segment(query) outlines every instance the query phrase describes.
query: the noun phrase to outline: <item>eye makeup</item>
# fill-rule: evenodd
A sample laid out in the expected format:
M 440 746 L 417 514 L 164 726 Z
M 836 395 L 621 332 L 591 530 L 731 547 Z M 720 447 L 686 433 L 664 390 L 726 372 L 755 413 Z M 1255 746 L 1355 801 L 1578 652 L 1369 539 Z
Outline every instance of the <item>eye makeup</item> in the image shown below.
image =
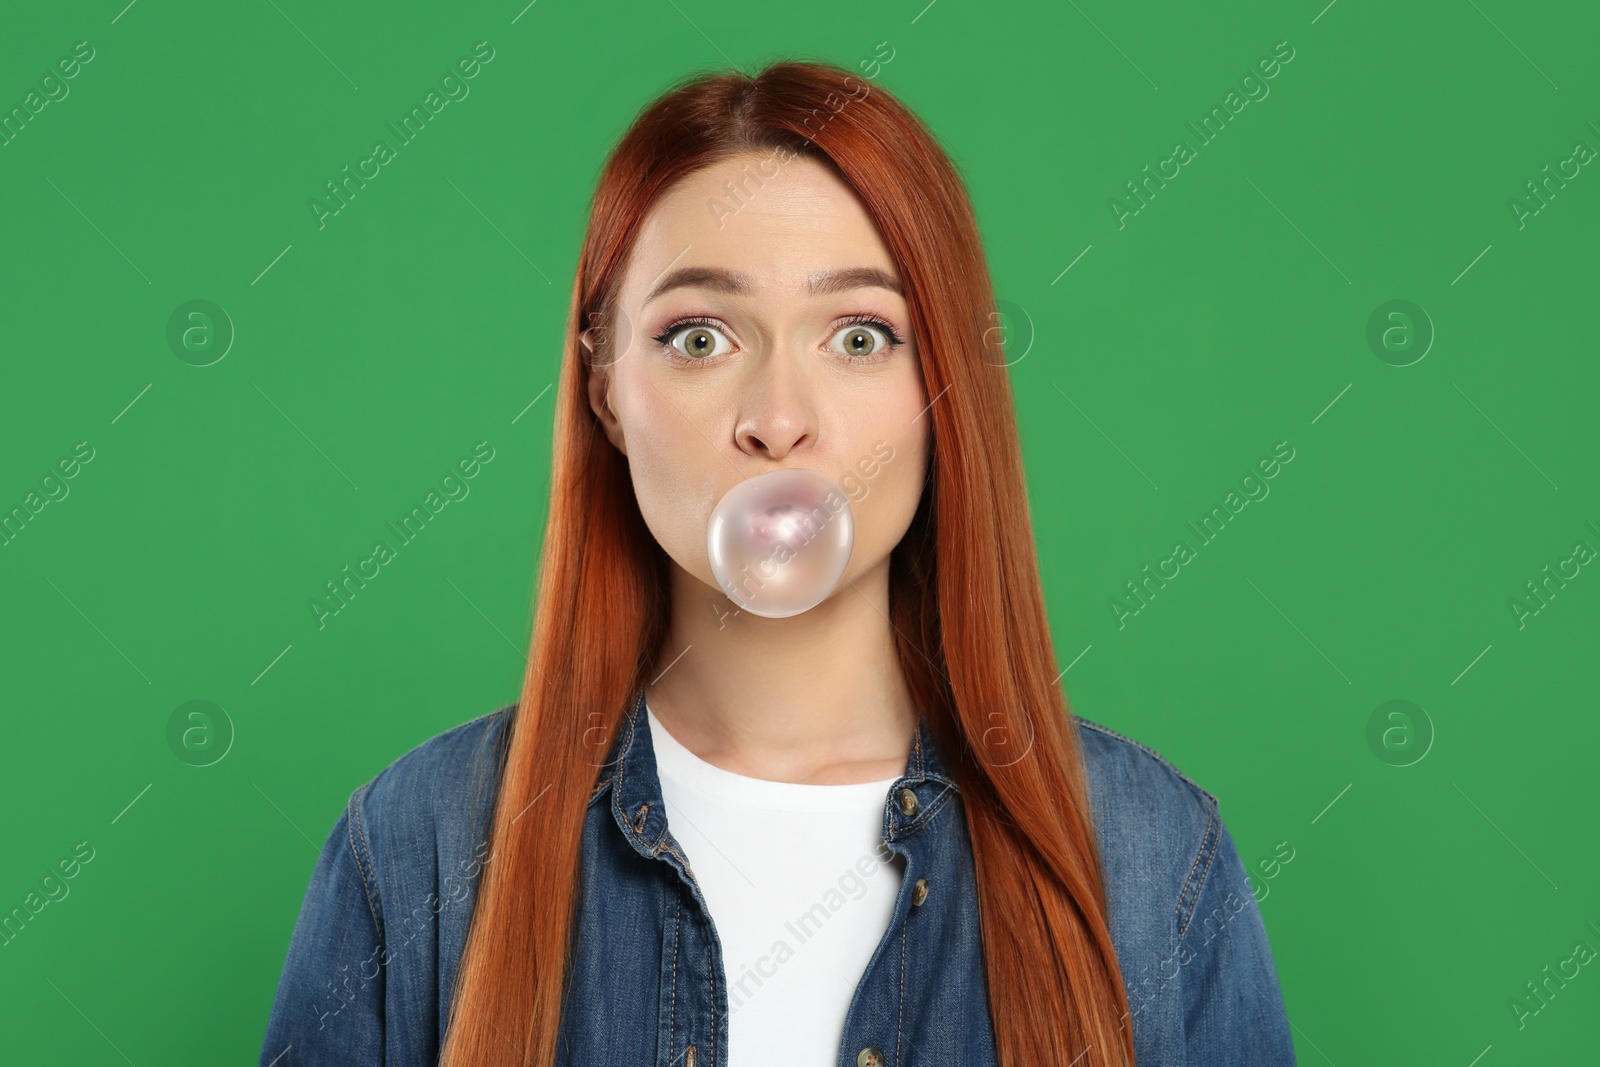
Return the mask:
M 703 315 L 690 315 L 674 319 L 659 333 L 652 337 L 668 360 L 681 365 L 700 365 L 715 362 L 728 353 L 724 352 L 709 356 L 692 356 L 681 351 L 672 343 L 681 332 L 694 327 L 711 329 L 726 333 L 727 327 L 717 319 Z M 865 364 L 883 361 L 906 342 L 892 325 L 879 316 L 867 312 L 843 316 L 832 325 L 830 336 L 850 326 L 868 327 L 882 334 L 886 344 L 875 352 L 860 356 L 838 353 L 848 363 Z

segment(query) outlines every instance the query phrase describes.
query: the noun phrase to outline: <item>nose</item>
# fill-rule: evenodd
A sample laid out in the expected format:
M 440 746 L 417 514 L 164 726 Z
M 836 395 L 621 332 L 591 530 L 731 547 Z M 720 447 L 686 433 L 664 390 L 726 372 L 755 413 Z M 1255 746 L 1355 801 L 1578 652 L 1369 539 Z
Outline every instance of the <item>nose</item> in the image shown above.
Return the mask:
M 752 378 L 743 396 L 735 426 L 735 443 L 742 452 L 758 458 L 781 460 L 792 453 L 805 451 L 816 444 L 818 429 L 813 391 L 795 355 L 783 351 L 752 363 Z

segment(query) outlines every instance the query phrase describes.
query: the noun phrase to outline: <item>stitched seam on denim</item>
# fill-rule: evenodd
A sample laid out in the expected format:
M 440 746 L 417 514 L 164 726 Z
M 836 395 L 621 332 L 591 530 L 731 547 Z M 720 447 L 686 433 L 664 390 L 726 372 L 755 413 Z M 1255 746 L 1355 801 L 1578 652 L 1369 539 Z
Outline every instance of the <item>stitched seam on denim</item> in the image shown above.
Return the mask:
M 1218 809 L 1208 805 L 1208 824 L 1198 853 L 1180 894 L 1176 914 L 1178 921 L 1178 938 L 1183 937 L 1195 911 L 1211 865 L 1217 851 L 1219 835 L 1212 832 L 1219 826 Z M 1194 879 L 1194 872 L 1203 857 L 1206 865 L 1195 884 L 1193 896 L 1188 905 L 1188 915 L 1183 914 L 1184 897 L 1188 894 L 1190 881 Z
M 517 703 L 512 703 L 494 711 L 483 714 L 460 725 L 471 726 L 489 719 L 506 711 L 515 709 Z
M 663 830 L 656 840 L 650 847 L 652 856 L 658 856 L 663 851 L 667 851 L 678 857 L 687 867 L 690 863 L 684 855 L 672 847 L 668 840 L 670 833 L 670 828 L 663 820 Z
M 717 1040 L 719 1029 L 716 1023 L 716 996 L 715 989 L 718 976 L 723 974 L 726 964 L 725 959 L 721 966 L 712 966 L 709 958 L 705 967 L 706 977 L 707 1004 L 710 1008 L 710 1016 L 712 1020 L 709 1039 L 710 1063 L 715 1064 L 719 1062 L 717 1055 Z M 697 910 L 696 919 L 707 945 L 714 941 L 714 921 L 710 918 L 707 908 L 703 907 Z M 730 990 L 725 989 L 724 1001 L 731 1001 Z M 672 850 L 684 863 L 688 868 L 688 861 L 674 850 Z M 692 869 L 689 875 L 693 881 Z M 726 946 L 721 946 L 724 951 Z
M 1208 809 L 1208 822 L 1199 848 L 1175 904 L 1175 919 L 1177 927 L 1177 936 L 1182 939 L 1194 912 L 1205 876 L 1204 871 L 1197 881 L 1195 876 L 1203 858 L 1206 862 L 1205 872 L 1209 870 L 1211 856 L 1215 850 L 1212 834 L 1213 821 L 1216 817 L 1215 809 Z M 1190 889 L 1194 885 L 1192 900 Z M 1184 915 L 1186 906 L 1188 914 Z
M 909 922 L 903 918 L 901 928 L 901 971 L 897 1006 L 898 1012 L 895 1049 L 895 1066 L 899 1067 L 902 1062 L 901 1048 L 904 1038 L 904 1009 L 906 985 L 906 963 Z
M 381 945 L 384 939 L 384 930 L 380 911 L 375 901 L 375 867 L 372 863 L 369 844 L 367 840 L 359 802 L 370 786 L 370 781 L 352 793 L 347 805 L 350 816 L 347 829 L 353 853 L 374 924 Z M 370 882 L 368 866 L 374 866 Z M 367 858 L 363 864 L 363 853 Z
M 1087 728 L 1128 743 L 1145 752 L 1191 786 L 1203 793 L 1214 802 L 1217 798 L 1180 770 L 1158 752 L 1143 743 L 1100 724 L 1075 716 L 1075 720 Z
M 476 726 L 508 711 L 514 711 L 517 705 L 513 703 L 495 711 L 484 714 L 448 729 L 424 742 L 424 746 L 433 746 L 445 739 L 464 732 L 471 727 Z
M 1213 835 L 1205 869 L 1201 873 L 1197 883 L 1193 903 L 1190 909 L 1190 915 L 1185 925 L 1185 931 L 1191 923 L 1198 909 L 1198 902 L 1203 896 L 1208 881 L 1209 869 L 1213 864 L 1219 848 L 1220 831 L 1218 835 Z
M 916 777 L 924 781 L 932 782 L 936 782 L 948 788 L 957 792 L 961 792 L 959 784 L 954 780 L 948 777 L 932 772 L 927 772 Z
M 680 893 L 675 891 L 673 895 L 674 899 L 674 909 L 672 943 L 672 980 L 669 1016 L 668 1050 L 675 1044 L 676 1037 L 675 1020 L 676 998 L 676 984 L 679 961 L 679 945 L 682 901 Z
M 920 830 L 927 825 L 938 811 L 949 802 L 952 795 L 957 795 L 958 791 L 952 787 L 944 789 L 930 806 L 921 812 L 918 816 L 894 832 L 896 841 L 909 834 Z
M 626 828 L 625 832 L 631 832 L 632 824 L 622 806 L 622 791 L 627 754 L 631 747 L 633 734 L 637 726 L 636 719 L 629 720 L 628 737 L 624 742 L 618 756 L 617 769 L 613 777 L 615 784 L 612 793 L 612 806 L 615 814 Z
M 705 969 L 707 974 L 706 983 L 708 1002 L 711 1008 L 708 1014 L 712 1021 L 709 1027 L 710 1031 L 709 1043 L 710 1055 L 709 1059 L 712 1064 L 717 1063 L 716 1046 L 717 1027 L 715 1021 L 716 1017 L 715 1004 L 715 973 L 718 969 L 708 965 Z
M 664 830 L 663 837 L 652 852 L 652 856 L 658 856 L 663 851 L 669 852 L 676 857 L 683 865 L 689 878 L 699 884 L 692 871 L 692 866 L 685 856 L 665 840 L 666 834 Z

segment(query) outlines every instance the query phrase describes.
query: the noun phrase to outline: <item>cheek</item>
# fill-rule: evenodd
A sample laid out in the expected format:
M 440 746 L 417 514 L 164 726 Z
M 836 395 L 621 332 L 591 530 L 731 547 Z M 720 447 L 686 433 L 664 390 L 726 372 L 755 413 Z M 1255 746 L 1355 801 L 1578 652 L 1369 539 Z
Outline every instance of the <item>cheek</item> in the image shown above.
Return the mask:
M 872 554 L 888 553 L 905 533 L 921 500 L 929 459 L 931 412 L 924 412 L 917 417 L 926 401 L 907 398 L 882 404 L 872 418 L 861 420 L 848 464 L 856 489 L 849 499 L 858 522 L 857 536 Z M 882 458 L 892 448 L 890 459 Z
M 897 542 L 911 522 L 921 498 L 927 473 L 928 453 L 925 425 L 926 415 L 914 425 L 902 428 L 898 439 L 886 438 L 894 447 L 894 458 L 879 465 L 879 473 L 873 482 L 881 482 L 881 505 L 892 528 L 889 532 Z
M 644 519 L 663 549 L 686 569 L 707 568 L 703 543 L 706 525 L 715 502 L 717 458 L 700 432 L 660 394 L 647 387 L 627 393 L 619 409 L 629 450 L 628 463 L 637 501 Z

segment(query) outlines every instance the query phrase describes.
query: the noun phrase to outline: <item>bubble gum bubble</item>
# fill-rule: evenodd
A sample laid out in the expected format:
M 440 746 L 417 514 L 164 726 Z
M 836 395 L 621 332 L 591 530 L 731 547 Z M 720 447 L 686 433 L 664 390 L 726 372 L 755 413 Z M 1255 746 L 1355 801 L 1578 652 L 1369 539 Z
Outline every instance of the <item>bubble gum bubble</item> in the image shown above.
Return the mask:
M 721 589 L 742 609 L 763 617 L 782 618 L 806 612 L 834 592 L 848 564 L 853 546 L 853 515 L 848 499 L 834 480 L 819 472 L 802 468 L 781 468 L 744 480 L 728 490 L 713 510 L 708 530 L 707 545 L 711 569 Z

